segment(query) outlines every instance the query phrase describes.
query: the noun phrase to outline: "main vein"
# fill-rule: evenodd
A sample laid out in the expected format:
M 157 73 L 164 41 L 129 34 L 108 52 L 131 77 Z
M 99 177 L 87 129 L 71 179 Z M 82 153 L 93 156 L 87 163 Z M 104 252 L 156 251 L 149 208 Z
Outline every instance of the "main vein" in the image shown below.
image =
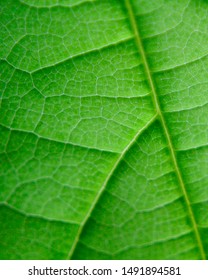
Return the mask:
M 108 183 L 113 175 L 119 164 L 124 157 L 127 152 L 135 142 L 142 133 L 154 122 L 157 117 L 157 115 L 155 115 L 155 116 L 151 118 L 143 128 L 138 131 L 119 156 L 108 175 L 105 180 L 102 186 L 96 196 L 92 204 L 83 221 L 80 226 L 77 234 L 73 244 L 70 251 L 68 255 L 68 259 L 71 259 L 72 256 L 80 239 L 80 237 L 83 231 L 85 225 L 90 217 L 98 202 Z
M 172 159 L 174 166 L 183 195 L 187 206 L 188 212 L 189 215 L 191 220 L 195 235 L 201 255 L 202 259 L 206 261 L 206 255 L 203 246 L 199 231 L 197 225 L 191 205 L 188 194 L 186 190 L 180 170 L 177 161 L 174 149 L 168 129 L 162 112 L 160 108 L 160 104 L 158 98 L 152 75 L 150 69 L 145 52 L 142 41 L 136 21 L 132 6 L 130 2 L 130 0 L 125 0 L 126 7 L 129 15 L 129 17 L 134 34 L 138 50 L 141 55 L 143 62 L 146 74 L 151 88 L 153 102 L 160 120 L 168 143 Z

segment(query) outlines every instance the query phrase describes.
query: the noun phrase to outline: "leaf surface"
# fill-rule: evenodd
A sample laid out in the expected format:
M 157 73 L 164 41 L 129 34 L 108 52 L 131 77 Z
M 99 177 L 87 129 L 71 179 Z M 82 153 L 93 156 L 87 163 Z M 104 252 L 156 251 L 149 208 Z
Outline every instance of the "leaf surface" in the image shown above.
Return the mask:
M 0 259 L 208 259 L 208 166 L 207 155 L 208 129 L 207 125 L 208 55 L 208 5 L 206 1 L 188 0 L 179 1 L 109 0 L 100 1 L 74 0 L 2 0 L 0 6 L 0 34 L 2 41 L 0 45 L 1 68 L 0 84 L 1 94 L 0 117 L 0 221 L 1 225 L 0 240 Z

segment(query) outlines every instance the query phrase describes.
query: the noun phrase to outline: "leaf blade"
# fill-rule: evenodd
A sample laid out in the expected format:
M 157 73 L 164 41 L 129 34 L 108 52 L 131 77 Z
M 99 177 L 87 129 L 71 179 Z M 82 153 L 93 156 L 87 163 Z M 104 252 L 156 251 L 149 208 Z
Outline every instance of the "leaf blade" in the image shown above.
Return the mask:
M 194 259 L 207 258 L 207 217 L 204 213 L 207 207 L 207 181 L 206 177 L 207 163 L 206 81 L 207 76 L 205 70 L 207 49 L 206 42 L 206 6 L 205 2 L 187 1 L 179 3 L 156 1 L 152 3 L 133 1 L 133 8 L 142 39 L 145 53 L 138 52 L 126 10 L 122 1 L 68 2 L 63 5 L 50 3 L 48 8 L 28 0 L 25 4 L 14 1 L 2 2 L 3 15 L 1 20 L 4 43 L 1 47 L 2 69 L 1 81 L 2 97 L 0 121 L 1 125 L 1 181 L 3 186 L 0 193 L 2 213 L 6 213 L 11 220 L 17 216 L 14 211 L 20 212 L 19 223 L 7 223 L 4 218 L 1 248 L 10 248 L 10 254 L 2 254 L 0 258 L 65 258 L 71 249 L 71 258 L 119 258 L 130 259 L 151 258 L 160 259 L 177 258 Z M 188 213 L 174 169 L 174 163 L 182 174 L 189 199 L 206 254 L 200 254 Z M 34 240 L 32 249 L 26 246 L 28 241 L 23 241 L 22 250 L 18 243 L 28 236 L 37 236 L 36 216 L 50 221 L 54 233 L 50 236 L 42 230 L 43 240 L 51 240 L 47 248 Z M 159 104 L 163 122 L 157 120 L 136 139 L 134 138 L 154 117 L 158 110 L 154 108 L 154 102 Z M 54 240 L 59 239 L 60 231 L 56 226 L 59 221 L 67 224 L 63 231 L 70 236 L 58 245 Z M 148 81 L 146 72 L 153 76 L 158 100 L 152 102 L 151 93 L 153 88 Z M 11 239 L 11 227 L 18 236 L 16 241 Z M 164 133 L 164 127 L 168 126 L 169 134 Z M 198 29 L 193 31 L 190 27 L 198 25 Z M 9 229 L 10 235 L 4 238 Z M 72 25 L 79 26 L 76 31 Z M 28 224 L 30 217 L 34 222 Z M 52 251 L 53 241 L 56 249 Z M 147 58 L 145 67 L 144 54 Z

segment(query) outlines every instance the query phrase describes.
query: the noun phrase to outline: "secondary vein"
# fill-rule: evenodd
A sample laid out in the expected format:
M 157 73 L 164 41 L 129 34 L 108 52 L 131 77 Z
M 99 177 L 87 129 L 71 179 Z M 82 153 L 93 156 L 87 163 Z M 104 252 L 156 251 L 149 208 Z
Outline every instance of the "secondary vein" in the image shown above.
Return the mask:
M 138 50 L 142 58 L 145 70 L 151 89 L 153 102 L 159 118 L 161 122 L 168 144 L 170 150 L 171 156 L 173 163 L 178 179 L 185 201 L 187 208 L 192 224 L 195 235 L 201 255 L 202 259 L 206 261 L 206 255 L 203 246 L 201 238 L 196 221 L 194 215 L 189 198 L 188 194 L 186 190 L 184 182 L 178 165 L 174 149 L 168 129 L 166 124 L 165 119 L 161 110 L 159 101 L 151 72 L 147 59 L 138 27 L 130 0 L 125 0 L 126 8 L 128 12 L 130 21 L 134 34 Z
M 138 131 L 119 156 L 108 175 L 105 180 L 102 186 L 96 196 L 89 210 L 80 226 L 77 234 L 73 244 L 70 251 L 68 255 L 68 259 L 72 259 L 71 258 L 76 248 L 79 241 L 85 225 L 90 217 L 98 202 L 108 183 L 113 175 L 119 164 L 124 157 L 125 155 L 138 138 L 156 119 L 157 117 L 157 115 L 156 115 L 152 117 L 143 128 Z

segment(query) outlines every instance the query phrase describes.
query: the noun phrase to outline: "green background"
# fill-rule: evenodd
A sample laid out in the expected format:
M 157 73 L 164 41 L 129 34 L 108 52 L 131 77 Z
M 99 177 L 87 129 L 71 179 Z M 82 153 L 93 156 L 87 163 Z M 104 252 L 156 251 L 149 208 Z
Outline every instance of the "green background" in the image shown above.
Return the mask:
M 0 115 L 0 259 L 207 259 L 208 255 L 208 151 L 207 147 L 208 137 L 208 96 L 208 2 L 201 0 L 157 0 L 153 1 L 137 0 L 99 0 L 95 1 L 79 0 L 2 0 L 0 4 L 0 92 L 1 96 Z

